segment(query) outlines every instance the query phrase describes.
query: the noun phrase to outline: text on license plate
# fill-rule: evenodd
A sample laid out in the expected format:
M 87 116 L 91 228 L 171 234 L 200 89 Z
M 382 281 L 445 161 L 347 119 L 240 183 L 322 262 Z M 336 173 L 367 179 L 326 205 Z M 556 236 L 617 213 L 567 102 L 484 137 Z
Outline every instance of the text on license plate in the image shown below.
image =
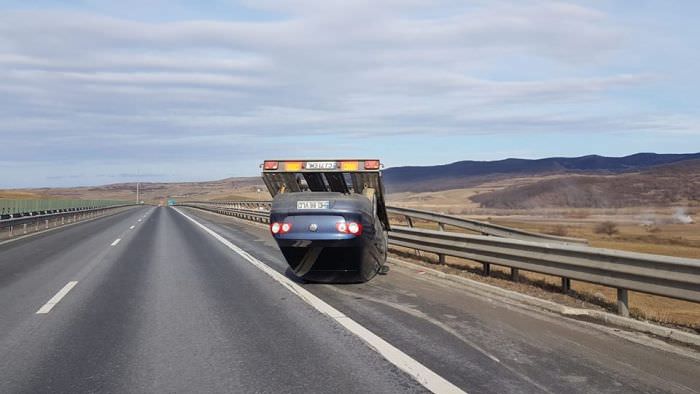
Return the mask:
M 301 210 L 304 209 L 329 209 L 329 201 L 297 201 L 297 209 Z
M 324 162 L 306 162 L 305 165 L 305 169 L 310 170 L 333 170 L 337 168 L 337 162 L 331 161 L 326 161 Z

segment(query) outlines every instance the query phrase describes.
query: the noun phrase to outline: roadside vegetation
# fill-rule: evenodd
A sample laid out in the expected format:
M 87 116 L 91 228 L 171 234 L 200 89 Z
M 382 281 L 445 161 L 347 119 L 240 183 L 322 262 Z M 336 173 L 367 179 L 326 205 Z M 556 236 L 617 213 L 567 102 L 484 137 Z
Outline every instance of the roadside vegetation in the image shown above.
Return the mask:
M 606 235 L 610 237 L 619 233 L 619 230 L 617 224 L 611 221 L 604 221 L 604 222 L 597 224 L 594 229 L 594 233 Z

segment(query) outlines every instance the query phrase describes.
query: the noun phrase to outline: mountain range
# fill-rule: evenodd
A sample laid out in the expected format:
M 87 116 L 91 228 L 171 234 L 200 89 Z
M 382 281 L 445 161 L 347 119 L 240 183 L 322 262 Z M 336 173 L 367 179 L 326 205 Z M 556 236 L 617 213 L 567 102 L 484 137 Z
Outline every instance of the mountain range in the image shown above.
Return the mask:
M 386 169 L 383 174 L 387 192 L 402 192 L 406 191 L 421 192 L 471 187 L 488 181 L 523 176 L 540 176 L 560 174 L 616 174 L 642 171 L 659 166 L 691 160 L 700 159 L 700 153 L 676 154 L 640 153 L 623 157 L 609 157 L 594 155 L 570 158 L 560 157 L 537 159 L 522 159 L 512 158 L 494 161 L 461 161 L 444 165 L 395 167 Z

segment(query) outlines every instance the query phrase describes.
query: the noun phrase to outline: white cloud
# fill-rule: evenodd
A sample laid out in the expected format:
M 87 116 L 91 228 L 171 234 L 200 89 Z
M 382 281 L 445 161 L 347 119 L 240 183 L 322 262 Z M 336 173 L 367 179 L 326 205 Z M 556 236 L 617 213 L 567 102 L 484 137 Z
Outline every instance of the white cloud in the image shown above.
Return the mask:
M 416 0 L 356 1 L 267 0 L 246 2 L 249 7 L 276 13 L 270 20 L 238 21 L 197 19 L 162 22 L 137 21 L 85 12 L 51 11 L 9 11 L 0 13 L 0 136 L 18 145 L 27 137 L 56 144 L 70 136 L 75 151 L 82 147 L 89 157 L 89 145 L 98 139 L 118 147 L 124 144 L 123 136 L 137 136 L 153 150 L 159 150 L 165 137 L 172 146 L 182 146 L 197 138 L 201 159 L 217 159 L 205 148 L 229 143 L 259 135 L 258 152 L 270 152 L 274 135 L 314 136 L 330 132 L 367 138 L 384 135 L 467 134 L 534 132 L 601 132 L 637 129 L 660 130 L 666 127 L 658 116 L 635 108 L 613 109 L 610 96 L 656 82 L 656 73 L 619 67 L 620 54 L 634 34 L 604 12 L 583 6 L 551 1 L 478 1 L 466 6 L 461 2 Z M 697 119 L 683 119 L 667 125 L 672 130 L 697 130 Z M 177 155 L 175 149 L 163 149 L 163 155 Z M 614 62 L 611 71 L 600 65 Z M 575 111 L 577 104 L 586 112 Z M 599 101 L 598 110 L 590 104 Z

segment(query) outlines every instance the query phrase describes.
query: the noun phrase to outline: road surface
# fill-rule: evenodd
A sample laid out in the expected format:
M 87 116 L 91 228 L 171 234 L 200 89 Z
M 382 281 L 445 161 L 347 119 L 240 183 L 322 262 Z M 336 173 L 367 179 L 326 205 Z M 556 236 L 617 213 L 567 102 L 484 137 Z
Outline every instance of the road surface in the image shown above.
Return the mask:
M 325 315 L 174 208 L 138 207 L 112 216 L 0 245 L 0 392 L 53 393 L 102 392 L 137 393 L 170 392 L 343 392 L 426 392 L 426 387 L 332 318 Z M 678 350 L 657 340 L 495 302 L 472 295 L 466 289 L 395 265 L 389 274 L 360 285 L 299 285 L 431 372 L 467 392 L 507 393 L 512 392 L 668 392 L 691 393 L 700 390 L 700 363 L 694 350 Z M 284 261 L 265 228 L 201 211 L 179 208 L 182 212 L 279 273 L 289 276 Z

